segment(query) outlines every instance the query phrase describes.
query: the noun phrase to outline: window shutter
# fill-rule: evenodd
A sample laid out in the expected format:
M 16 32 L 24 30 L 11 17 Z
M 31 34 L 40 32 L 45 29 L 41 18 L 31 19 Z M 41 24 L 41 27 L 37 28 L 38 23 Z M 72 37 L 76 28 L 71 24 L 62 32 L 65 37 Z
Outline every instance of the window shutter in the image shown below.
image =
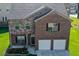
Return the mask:
M 60 24 L 58 22 L 58 31 L 60 31 Z
M 48 22 L 46 25 L 46 31 L 48 31 Z
M 16 45 L 17 43 L 17 35 L 16 37 Z

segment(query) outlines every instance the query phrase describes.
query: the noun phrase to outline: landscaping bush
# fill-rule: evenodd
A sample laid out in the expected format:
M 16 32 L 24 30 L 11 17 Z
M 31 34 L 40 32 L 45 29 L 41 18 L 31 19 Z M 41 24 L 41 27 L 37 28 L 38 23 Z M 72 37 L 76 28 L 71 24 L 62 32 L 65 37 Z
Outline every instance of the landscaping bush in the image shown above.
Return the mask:
M 28 54 L 29 52 L 28 53 L 27 48 L 11 48 L 13 49 L 8 49 L 7 52 L 9 54 Z

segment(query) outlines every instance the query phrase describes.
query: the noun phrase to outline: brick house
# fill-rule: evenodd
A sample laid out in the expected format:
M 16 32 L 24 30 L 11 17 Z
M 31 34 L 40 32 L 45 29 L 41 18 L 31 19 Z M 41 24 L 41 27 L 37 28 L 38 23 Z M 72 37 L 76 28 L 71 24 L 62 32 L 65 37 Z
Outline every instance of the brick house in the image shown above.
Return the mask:
M 49 6 L 42 4 L 45 6 L 42 6 L 31 13 L 25 18 L 23 19 L 10 19 L 8 20 L 10 35 L 10 42 L 11 46 L 16 47 L 24 47 L 24 46 L 26 47 L 30 46 L 35 48 L 37 50 L 68 50 L 69 40 L 70 27 L 71 25 L 70 20 L 68 16 L 66 11 L 64 12 L 62 11 L 66 9 L 60 4 L 59 3 L 59 7 L 56 7 L 55 9 L 55 6 L 58 4 L 54 4 L 54 6 L 52 9 L 50 6 Z M 60 9 L 58 8 L 60 7 L 61 11 L 60 12 L 56 10 Z M 30 5 L 29 3 L 28 7 Z M 64 3 L 63 5 L 64 6 Z

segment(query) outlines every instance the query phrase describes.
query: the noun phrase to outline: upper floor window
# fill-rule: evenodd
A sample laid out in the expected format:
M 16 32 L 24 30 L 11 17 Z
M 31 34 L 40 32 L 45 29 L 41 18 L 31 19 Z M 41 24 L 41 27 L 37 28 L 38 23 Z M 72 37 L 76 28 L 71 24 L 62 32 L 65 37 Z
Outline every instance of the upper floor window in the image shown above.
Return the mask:
M 19 22 L 17 21 L 15 21 L 15 29 L 19 29 Z
M 26 24 L 26 29 L 30 29 L 31 27 L 29 23 Z
M 17 25 L 14 27 L 17 29 L 19 29 L 19 26 Z
M 60 25 L 56 23 L 47 23 L 46 28 L 47 31 L 50 32 L 55 32 L 59 31 L 59 29 Z

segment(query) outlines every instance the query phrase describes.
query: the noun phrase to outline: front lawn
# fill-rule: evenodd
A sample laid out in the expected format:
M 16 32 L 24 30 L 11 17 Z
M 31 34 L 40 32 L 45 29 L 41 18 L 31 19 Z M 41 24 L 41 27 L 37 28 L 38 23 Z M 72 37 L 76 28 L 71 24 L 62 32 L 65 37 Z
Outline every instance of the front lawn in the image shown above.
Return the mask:
M 72 21 L 72 26 L 70 31 L 70 35 L 69 48 L 69 54 L 73 56 L 79 56 L 79 28 L 77 28 L 77 26 L 79 23 L 79 19 L 73 18 L 74 17 L 70 18 L 74 21 Z
M 8 46 L 9 46 L 9 32 L 5 32 L 5 33 L 3 33 L 1 32 L 1 34 L 0 34 L 0 56 L 1 56 L 5 54 L 5 52 Z M 1 30 L 0 30 L 1 31 Z M 3 30 L 2 31 L 3 31 Z

